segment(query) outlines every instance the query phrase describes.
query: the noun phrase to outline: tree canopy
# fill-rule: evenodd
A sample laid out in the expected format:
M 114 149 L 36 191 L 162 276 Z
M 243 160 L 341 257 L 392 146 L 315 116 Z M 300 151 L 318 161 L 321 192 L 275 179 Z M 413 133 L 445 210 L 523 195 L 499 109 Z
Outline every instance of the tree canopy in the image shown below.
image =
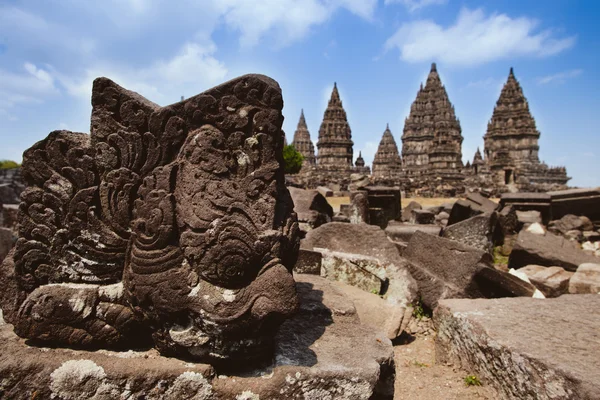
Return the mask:
M 283 150 L 284 165 L 285 165 L 284 169 L 286 174 L 294 174 L 299 172 L 302 166 L 303 158 L 302 154 L 296 150 L 294 146 L 290 144 L 285 146 Z

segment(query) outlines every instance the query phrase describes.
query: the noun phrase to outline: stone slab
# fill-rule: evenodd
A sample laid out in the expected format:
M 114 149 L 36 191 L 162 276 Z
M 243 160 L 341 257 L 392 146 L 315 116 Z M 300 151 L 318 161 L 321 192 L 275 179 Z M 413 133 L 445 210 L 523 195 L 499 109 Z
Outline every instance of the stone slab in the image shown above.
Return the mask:
M 563 268 L 568 271 L 575 271 L 580 264 L 597 262 L 599 259 L 592 255 L 589 255 L 577 248 L 576 244 L 549 232 L 541 235 L 526 231 L 520 231 L 509 258 L 509 268 L 517 269 L 532 264 L 546 266 L 558 266 Z
M 569 284 L 569 293 L 576 294 L 600 294 L 600 258 L 598 263 L 585 263 L 579 266 L 571 278 Z
M 0 323 L 0 378 L 0 398 L 21 399 L 46 398 L 81 399 L 143 398 L 148 399 L 288 399 L 295 398 L 392 399 L 394 378 L 393 349 L 391 342 L 383 333 L 360 324 L 353 302 L 323 278 L 306 275 L 296 275 L 297 289 L 300 299 L 300 307 L 296 315 L 283 324 L 275 339 L 275 357 L 272 365 L 233 373 L 217 371 L 211 366 L 161 356 L 154 350 L 146 350 L 122 352 L 73 350 L 30 346 L 14 334 L 11 325 Z
M 386 235 L 395 241 L 399 241 L 403 242 L 408 243 L 415 232 L 419 231 L 424 232 L 431 235 L 439 236 L 442 228 L 438 225 L 429 224 L 431 225 L 419 224 L 397 223 L 390 223 L 385 230 Z
M 494 385 L 503 399 L 533 400 L 566 399 L 588 400 L 600 398 L 600 295 L 564 295 L 554 299 L 510 298 L 500 299 L 460 299 L 442 300 L 434 314 L 434 322 L 437 329 L 436 348 L 436 360 L 454 363 L 478 376 L 484 384 Z
M 334 194 L 332 190 L 326 187 L 320 186 L 316 189 L 322 196 L 327 197 L 333 197 Z
M 592 188 L 588 189 L 571 189 L 560 191 L 549 192 L 551 199 L 551 203 L 552 219 L 558 219 L 565 215 L 570 214 L 585 215 L 593 221 L 600 221 L 600 188 Z

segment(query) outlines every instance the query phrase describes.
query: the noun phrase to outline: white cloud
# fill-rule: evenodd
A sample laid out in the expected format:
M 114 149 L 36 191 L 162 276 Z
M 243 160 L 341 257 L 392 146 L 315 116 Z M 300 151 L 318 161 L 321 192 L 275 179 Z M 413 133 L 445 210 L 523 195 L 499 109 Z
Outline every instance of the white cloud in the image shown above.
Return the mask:
M 285 46 L 306 36 L 312 27 L 323 23 L 329 19 L 337 9 L 343 8 L 360 17 L 368 20 L 372 19 L 377 0 L 263 0 L 259 2 L 251 0 L 217 0 L 216 5 L 222 14 L 227 27 L 240 32 L 240 43 L 242 47 L 252 47 L 257 45 L 262 38 L 268 34 L 276 39 L 277 46 Z
M 189 42 L 184 44 L 177 55 L 168 60 L 159 60 L 149 67 L 142 69 L 133 69 L 122 65 L 107 63 L 103 65 L 97 65 L 86 70 L 83 76 L 74 79 L 70 77 L 55 71 L 57 78 L 67 90 L 69 94 L 81 97 L 87 102 L 90 98 L 93 79 L 100 76 L 105 76 L 113 80 L 127 89 L 138 92 L 152 101 L 160 102 L 164 105 L 178 101 L 181 95 L 193 95 L 221 82 L 227 76 L 227 69 L 224 64 L 213 57 L 217 47 L 209 41 L 203 44 Z
M 545 84 L 554 83 L 560 84 L 565 83 L 568 79 L 577 77 L 582 74 L 583 70 L 579 69 L 575 69 L 571 70 L 565 71 L 558 73 L 537 78 L 537 83 L 541 85 Z
M 372 141 L 368 141 L 363 144 L 355 144 L 354 148 L 354 152 L 357 158 L 360 151 L 366 165 L 371 165 L 372 167 L 372 162 L 379 145 L 380 144 Z
M 446 4 L 449 0 L 385 0 L 385 5 L 397 3 L 404 5 L 408 10 L 410 12 L 414 12 L 422 8 L 432 5 L 439 5 Z
M 16 105 L 26 103 L 39 103 L 48 96 L 58 94 L 58 90 L 53 79 L 48 71 L 37 67 L 33 63 L 26 62 L 23 66 L 23 72 L 16 73 L 0 69 L 0 108 L 4 109 L 7 114 L 8 109 Z
M 493 13 L 487 16 L 482 9 L 472 10 L 463 8 L 452 26 L 444 27 L 430 20 L 420 20 L 407 23 L 401 26 L 394 35 L 385 42 L 385 50 L 398 49 L 402 60 L 409 62 L 438 61 L 443 63 L 464 66 L 472 66 L 510 57 L 523 56 L 545 57 L 559 53 L 573 46 L 575 42 L 575 37 L 555 38 L 550 30 L 537 31 L 538 22 L 525 17 L 512 18 L 504 14 Z

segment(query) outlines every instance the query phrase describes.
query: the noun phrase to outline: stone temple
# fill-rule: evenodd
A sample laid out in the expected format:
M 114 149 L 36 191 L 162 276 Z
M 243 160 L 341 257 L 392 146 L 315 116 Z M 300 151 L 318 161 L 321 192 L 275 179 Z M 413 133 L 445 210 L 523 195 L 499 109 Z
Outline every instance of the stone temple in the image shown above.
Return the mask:
M 394 176 L 401 172 L 402 166 L 402 162 L 396 142 L 389 128 L 389 125 L 387 125 L 374 158 L 373 162 L 372 173 L 374 177 L 383 177 Z
M 421 86 L 416 98 L 411 107 L 410 113 L 405 123 L 402 139 L 403 144 L 402 155 L 404 162 L 404 166 L 408 171 L 422 173 L 430 173 L 434 171 L 445 172 L 459 172 L 462 167 L 462 158 L 461 147 L 463 139 L 461 131 L 460 123 L 455 114 L 454 107 L 451 103 L 437 71 L 435 62 L 431 67 L 425 87 Z
M 303 110 L 302 110 L 298 124 L 294 136 L 292 144 L 297 151 L 301 153 L 304 159 L 303 162 L 303 166 L 314 166 L 316 163 L 314 146 L 311 140 L 310 135 L 306 122 Z
M 317 161 L 317 165 L 325 167 L 331 167 L 343 169 L 353 166 L 353 143 L 351 135 L 351 130 L 347 120 L 347 117 L 340 98 L 336 82 L 334 86 L 319 132 L 319 139 L 317 145 L 318 150 Z
M 400 153 L 389 126 L 385 130 L 374 158 L 370 182 L 375 185 L 399 186 L 408 194 L 424 196 L 454 196 L 477 188 L 498 194 L 508 191 L 544 191 L 565 189 L 569 178 L 564 167 L 549 167 L 540 161 L 538 155 L 540 133 L 537 129 L 526 99 L 512 69 L 498 100 L 484 138 L 484 155 L 478 148 L 472 162 L 462 165 L 462 131 L 459 119 L 438 73 L 437 66 L 433 62 L 425 85 L 421 85 L 405 122 L 402 137 L 402 149 Z M 347 190 L 351 173 L 370 174 L 369 168 L 361 161 L 352 166 L 353 145 L 351 132 L 338 90 L 335 85 L 320 128 L 316 165 L 311 164 L 313 155 L 308 132 L 302 113 L 294 141 L 307 160 L 299 174 L 291 179 L 298 185 L 306 187 L 329 186 L 335 191 Z
M 540 133 L 537 129 L 535 121 L 529 109 L 528 102 L 523 93 L 522 89 L 511 67 L 507 81 L 504 86 L 495 107 L 484 137 L 484 150 L 486 162 L 494 182 L 499 185 L 509 185 L 516 184 L 522 186 L 532 184 L 552 186 L 565 186 L 569 178 L 564 167 L 549 168 L 546 164 L 540 162 L 538 155 Z

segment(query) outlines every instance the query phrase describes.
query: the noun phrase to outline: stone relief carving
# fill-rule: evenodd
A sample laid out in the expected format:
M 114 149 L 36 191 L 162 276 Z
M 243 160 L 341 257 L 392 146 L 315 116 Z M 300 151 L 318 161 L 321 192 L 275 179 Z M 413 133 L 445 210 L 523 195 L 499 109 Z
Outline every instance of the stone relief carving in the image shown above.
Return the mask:
M 291 271 L 299 248 L 298 226 L 290 195 L 285 187 L 282 163 L 282 93 L 276 82 L 265 76 L 247 74 L 181 102 L 162 108 L 102 77 L 93 81 L 91 135 L 56 130 L 24 153 L 23 175 L 28 185 L 19 208 L 20 231 L 14 254 L 5 261 L 14 266 L 18 294 L 11 305 L 3 304 L 6 319 L 14 325 L 18 336 L 70 346 L 113 348 L 139 346 L 152 340 L 161 353 L 211 362 L 251 361 L 266 355 L 278 325 L 298 307 Z

